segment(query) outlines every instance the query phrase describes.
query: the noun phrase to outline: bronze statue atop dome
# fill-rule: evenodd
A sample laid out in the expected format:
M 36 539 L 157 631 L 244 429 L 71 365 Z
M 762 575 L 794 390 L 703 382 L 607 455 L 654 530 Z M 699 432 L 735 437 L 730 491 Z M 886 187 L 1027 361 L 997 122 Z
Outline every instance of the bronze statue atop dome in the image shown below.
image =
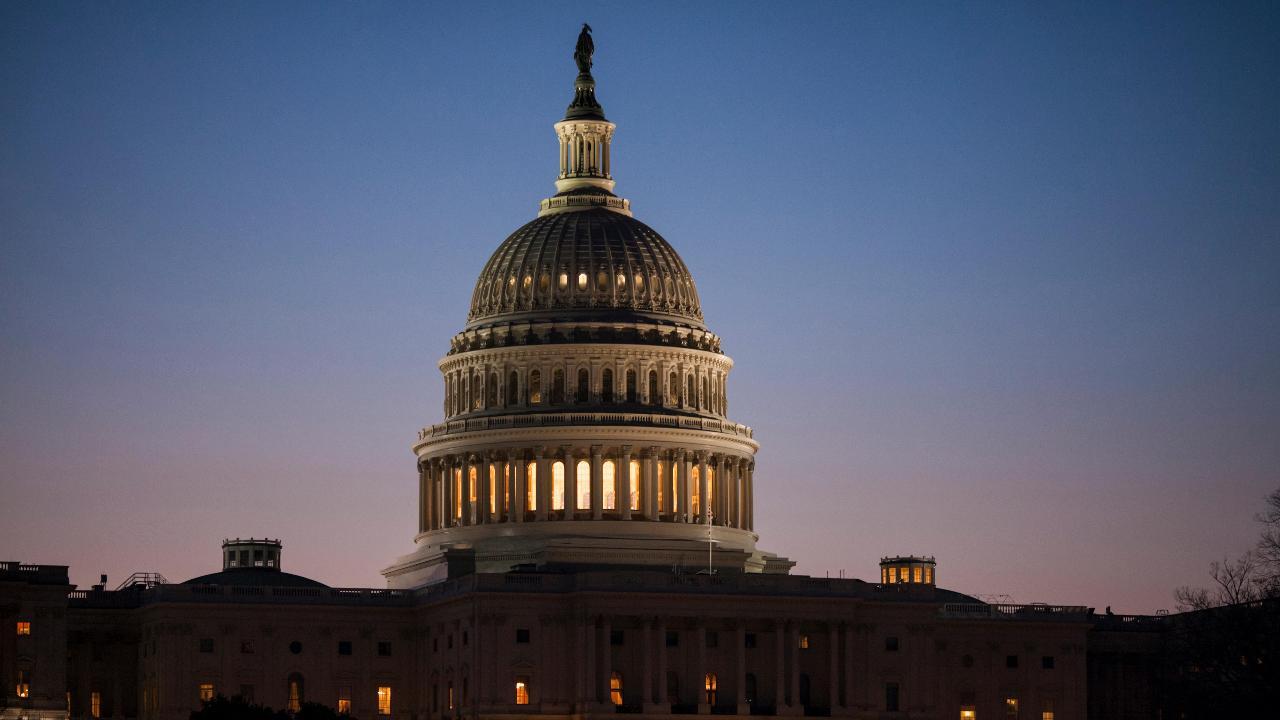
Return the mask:
M 576 44 L 574 55 L 574 59 L 580 73 L 584 74 L 588 74 L 592 66 L 592 56 L 594 52 L 594 44 L 591 35 L 591 29 L 588 24 L 584 23 Z

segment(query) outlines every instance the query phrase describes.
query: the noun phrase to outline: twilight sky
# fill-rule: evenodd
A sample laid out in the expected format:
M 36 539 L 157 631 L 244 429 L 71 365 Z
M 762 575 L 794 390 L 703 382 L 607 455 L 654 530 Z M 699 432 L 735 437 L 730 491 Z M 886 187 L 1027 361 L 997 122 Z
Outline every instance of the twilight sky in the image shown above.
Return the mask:
M 473 282 L 491 251 L 553 191 L 557 147 L 551 127 L 572 97 L 572 49 L 581 21 L 595 28 L 597 94 L 618 130 L 612 151 L 619 193 L 681 252 L 694 274 L 707 320 L 737 364 L 730 380 L 730 415 L 758 433 L 757 522 L 763 547 L 799 560 L 798 572 L 874 578 L 882 554 L 936 554 L 941 584 L 968 593 L 1141 612 L 1171 606 L 1175 586 L 1206 582 L 1208 562 L 1250 547 L 1264 496 L 1280 484 L 1280 31 L 1276 3 L 1106 3 L 530 4 L 3 2 L 0 15 L 0 559 L 70 565 L 75 584 L 149 569 L 177 582 L 216 569 L 224 536 L 280 536 L 286 569 L 338 586 L 381 586 L 380 569 L 411 549 L 417 499 L 411 440 L 442 413 L 438 360 L 464 322 Z

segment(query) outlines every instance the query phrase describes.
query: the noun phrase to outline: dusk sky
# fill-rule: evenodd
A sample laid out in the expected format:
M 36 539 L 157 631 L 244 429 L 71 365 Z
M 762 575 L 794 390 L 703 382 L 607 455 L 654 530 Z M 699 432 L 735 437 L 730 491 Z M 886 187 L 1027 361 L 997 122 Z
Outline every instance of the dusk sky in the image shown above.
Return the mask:
M 219 568 L 223 537 L 281 537 L 284 569 L 337 586 L 384 586 L 379 571 L 413 547 L 418 484 L 410 442 L 443 414 L 438 362 L 464 323 L 474 281 L 491 252 L 554 191 L 557 122 L 572 96 L 574 41 L 584 20 L 595 29 L 597 95 L 617 129 L 612 149 L 617 192 L 681 253 L 696 280 L 707 322 L 736 364 L 729 381 L 729 415 L 757 432 L 756 523 L 763 547 L 798 560 L 797 572 L 875 578 L 883 554 L 936 554 L 940 585 L 981 596 L 1142 612 L 1171 607 L 1176 586 L 1207 583 L 1209 562 L 1251 548 L 1265 495 L 1280 486 L 1280 11 L 1278 3 L 564 3 L 560 4 L 8 2 L 0 15 L 0 560 L 70 565 L 74 584 L 156 570 L 175 583 Z

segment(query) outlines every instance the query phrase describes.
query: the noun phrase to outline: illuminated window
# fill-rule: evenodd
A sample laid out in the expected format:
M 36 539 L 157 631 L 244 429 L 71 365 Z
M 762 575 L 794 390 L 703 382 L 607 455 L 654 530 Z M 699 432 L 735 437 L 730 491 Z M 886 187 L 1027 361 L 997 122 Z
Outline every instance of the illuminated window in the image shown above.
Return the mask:
M 615 278 L 615 283 L 618 288 L 625 288 L 626 282 L 626 277 L 623 273 L 618 273 Z
M 631 460 L 629 470 L 629 486 L 628 490 L 629 502 L 629 508 L 634 511 L 640 510 L 639 490 L 641 475 L 641 465 L 639 460 Z
M 477 500 L 477 487 L 478 471 L 475 465 L 471 465 L 468 470 L 468 495 L 470 503 L 474 506 Z
M 589 462 L 585 460 L 580 460 L 576 466 L 576 486 L 577 492 L 576 509 L 589 509 L 591 506 L 591 489 L 590 466 Z
M 548 290 L 550 286 L 550 277 L 548 273 L 544 272 L 539 275 L 539 290 L 544 291 Z
M 28 621 L 18 621 L 16 624 L 16 634 L 22 636 L 27 636 L 31 635 L 31 623 Z
M 1044 708 L 1041 714 L 1041 720 L 1055 720 L 1055 714 L 1052 700 L 1044 700 Z
M 717 695 L 718 685 L 716 673 L 706 673 L 704 677 L 705 703 L 712 706 L 717 705 Z
M 601 270 L 597 272 L 596 282 L 597 290 L 604 291 L 608 289 L 609 276 L 605 271 Z
M 700 509 L 700 489 L 701 485 L 700 478 L 700 465 L 694 464 L 691 469 L 690 476 L 691 511 L 695 516 L 701 514 Z
M 888 572 L 889 572 L 889 584 L 895 584 L 898 582 L 897 577 L 897 567 L 890 567 Z
M 532 511 L 537 510 L 537 466 L 536 462 L 528 462 L 526 466 L 526 509 Z
M 447 683 L 446 690 L 447 709 L 452 711 L 455 707 L 454 685 L 452 681 Z
M 391 686 L 377 686 L 377 714 L 382 715 L 391 715 Z
M 529 395 L 528 402 L 535 405 L 542 403 L 542 398 L 540 372 L 536 369 L 529 372 L 528 387 L 528 391 Z
M 532 277 L 529 275 L 524 275 L 522 282 L 522 288 L 525 293 L 529 292 L 532 286 Z
M 91 717 L 96 718 L 101 718 L 101 693 L 98 691 L 92 691 L 90 698 L 90 709 Z
M 616 495 L 616 466 L 614 460 L 605 460 L 602 467 L 603 483 L 603 508 L 607 510 L 617 510 Z
M 520 675 L 515 678 L 514 688 L 515 690 L 515 701 L 517 705 L 528 705 L 530 701 L 529 690 L 529 677 L 526 675 Z M 579 276 L 585 278 L 585 276 Z
M 568 274 L 563 272 L 558 275 L 558 288 L 562 290 L 566 289 L 568 285 Z
M 618 671 L 613 671 L 610 677 L 610 700 L 615 706 L 619 706 L 623 704 L 623 681 L 622 676 Z
M 923 567 L 917 566 L 913 568 L 913 583 L 921 583 L 923 579 Z
M 199 700 L 203 702 L 211 701 L 214 696 L 214 685 L 211 683 L 200 683 L 198 687 Z
M 577 280 L 577 284 L 578 290 L 586 290 L 588 281 L 588 275 L 584 272 L 578 274 Z
M 810 646 L 810 637 L 806 634 L 802 634 L 798 636 L 798 649 L 808 649 Z
M 644 287 L 644 276 L 640 274 L 636 274 L 634 278 L 634 282 L 636 287 L 638 291 L 642 291 Z
M 671 467 L 672 483 L 671 490 L 670 511 L 673 513 L 679 513 L 681 509 L 680 506 L 680 497 L 677 491 L 679 487 L 679 479 L 681 472 L 681 465 L 677 462 L 673 462 Z
M 490 462 L 488 469 L 488 495 L 489 513 L 492 515 L 497 513 L 497 497 L 499 492 L 496 467 Z
M 29 698 L 29 681 L 28 671 L 19 669 L 17 673 L 16 693 L 19 698 Z
M 453 498 L 453 515 L 455 519 L 460 519 L 462 515 L 462 483 L 461 468 L 454 468 L 452 474 L 452 489 L 451 493 Z
M 976 711 L 973 705 L 966 705 L 961 707 L 960 712 L 960 720 L 976 720 Z
M 925 577 L 924 582 L 929 584 L 933 583 L 933 569 L 929 567 L 925 567 L 924 571 Z
M 563 510 L 565 506 L 565 482 L 564 463 L 560 461 L 556 461 L 552 466 L 552 510 Z
M 657 485 L 657 502 L 658 512 L 664 512 L 664 502 L 666 498 L 670 493 L 664 490 L 665 482 L 665 473 L 666 463 L 660 460 L 656 463 L 658 480 Z
M 881 570 L 881 584 L 888 584 L 888 573 L 887 569 L 882 567 Z
M 337 707 L 338 714 L 348 715 L 351 711 L 351 689 L 349 685 L 340 685 L 338 690 Z
M 1006 718 L 1017 719 L 1019 715 L 1019 699 L 1012 697 L 1006 697 L 1004 701 L 1006 713 Z
M 304 699 L 304 682 L 301 675 L 294 673 L 287 678 L 287 709 L 291 712 L 298 712 Z

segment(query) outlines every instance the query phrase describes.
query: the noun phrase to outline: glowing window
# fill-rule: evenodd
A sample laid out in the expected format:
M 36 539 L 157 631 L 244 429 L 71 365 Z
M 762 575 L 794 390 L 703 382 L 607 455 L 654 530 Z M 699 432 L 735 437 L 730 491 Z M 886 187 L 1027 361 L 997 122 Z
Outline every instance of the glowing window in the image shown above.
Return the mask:
M 589 509 L 591 506 L 591 489 L 590 466 L 589 462 L 585 460 L 580 460 L 576 466 L 577 509 Z
M 565 479 L 563 462 L 558 461 L 552 464 L 552 510 L 564 510 Z
M 976 720 L 976 712 L 973 705 L 961 706 L 960 713 L 960 720 Z
M 917 566 L 913 568 L 913 583 L 921 583 L 923 578 L 923 567 Z
M 22 636 L 27 636 L 31 635 L 31 623 L 28 621 L 18 621 L 16 624 L 16 634 Z
M 700 495 L 701 491 L 700 472 L 700 466 L 696 464 L 692 466 L 690 477 L 691 511 L 695 516 L 701 514 L 701 499 Z
M 588 281 L 588 277 L 586 273 L 579 273 L 577 279 L 577 286 L 579 290 L 586 290 Z
M 881 568 L 881 584 L 887 584 L 888 580 L 887 569 Z
M 198 687 L 198 692 L 200 701 L 205 702 L 211 701 L 214 696 L 214 685 L 211 683 L 200 683 Z
M 1014 697 L 1006 697 L 1004 701 L 1006 713 L 1006 718 L 1016 719 L 1019 715 L 1019 700 Z
M 16 693 L 17 697 L 22 698 L 29 698 L 29 680 L 28 671 L 19 669 L 17 674 Z
M 517 705 L 528 705 L 530 701 L 529 690 L 529 676 L 521 675 L 515 677 L 515 701 Z
M 453 710 L 455 706 L 454 687 L 451 681 L 447 683 L 446 692 L 447 709 Z
M 453 514 L 455 518 L 461 518 L 462 514 L 461 508 L 462 504 L 462 493 L 461 468 L 454 468 L 452 474 L 453 488 L 452 486 L 453 504 Z
M 522 285 L 522 289 L 527 293 L 531 289 L 532 285 L 532 278 L 529 274 L 523 277 Z
M 490 462 L 488 469 L 488 501 L 490 514 L 496 514 L 497 510 L 497 496 L 499 492 L 496 467 Z
M 607 510 L 613 510 L 617 509 L 616 502 L 616 475 L 615 464 L 613 460 L 605 460 L 603 463 L 603 507 Z
M 566 289 L 568 285 L 568 274 L 563 272 L 559 274 L 558 281 L 558 288 L 562 290 Z
M 631 460 L 629 470 L 629 485 L 628 489 L 629 503 L 629 508 L 634 511 L 640 509 L 639 500 L 639 490 L 641 471 L 640 461 L 636 460 Z
M 1044 708 L 1041 714 L 1041 720 L 1055 720 L 1055 716 L 1053 702 L 1052 700 L 1046 699 L 1044 702 Z
M 468 496 L 472 504 L 476 503 L 477 499 L 477 481 L 478 471 L 476 465 L 471 465 L 468 470 Z
M 889 570 L 889 583 L 894 584 L 898 582 L 897 577 L 897 568 L 892 566 Z
M 391 699 L 392 695 L 390 686 L 377 686 L 377 714 L 382 715 L 391 715 Z
M 287 707 L 290 712 L 298 712 L 303 701 L 303 681 L 300 675 L 294 674 L 287 679 Z
M 634 280 L 637 290 L 643 290 L 644 286 L 644 276 L 640 274 L 636 274 Z
M 607 273 L 602 270 L 598 271 L 596 281 L 597 289 L 603 291 L 608 289 L 608 285 L 609 277 Z
M 537 370 L 532 370 L 529 375 L 528 385 L 529 399 L 529 404 L 540 404 L 542 401 L 542 396 L 540 378 L 540 372 Z
M 618 273 L 615 278 L 615 282 L 616 286 L 620 288 L 624 288 L 627 280 L 626 275 Z
M 526 509 L 532 511 L 537 510 L 537 463 L 532 461 L 527 463 L 526 468 Z
M 91 717 L 96 718 L 101 718 L 101 693 L 98 691 L 92 691 L 90 698 L 90 707 Z
M 798 645 L 799 649 L 809 649 L 810 645 L 810 637 L 806 634 L 800 634 L 798 640 Z
M 663 460 L 656 463 L 658 480 L 657 485 L 657 501 L 658 511 L 661 512 L 664 510 L 664 503 L 665 497 L 670 493 L 664 492 L 665 480 L 665 468 L 666 464 Z
M 610 699 L 613 705 L 618 706 L 623 705 L 623 682 L 621 674 L 615 670 L 610 677 Z
M 717 702 L 717 697 L 718 685 L 716 673 L 706 673 L 704 677 L 705 703 L 709 705 L 714 706 Z
M 339 686 L 337 702 L 337 713 L 344 715 L 350 714 L 351 710 L 351 691 L 350 686 L 346 685 Z
M 550 286 L 550 275 L 544 272 L 540 274 L 539 279 L 539 290 L 544 291 L 548 290 Z
M 924 570 L 924 582 L 929 584 L 933 583 L 933 569 L 927 566 Z

